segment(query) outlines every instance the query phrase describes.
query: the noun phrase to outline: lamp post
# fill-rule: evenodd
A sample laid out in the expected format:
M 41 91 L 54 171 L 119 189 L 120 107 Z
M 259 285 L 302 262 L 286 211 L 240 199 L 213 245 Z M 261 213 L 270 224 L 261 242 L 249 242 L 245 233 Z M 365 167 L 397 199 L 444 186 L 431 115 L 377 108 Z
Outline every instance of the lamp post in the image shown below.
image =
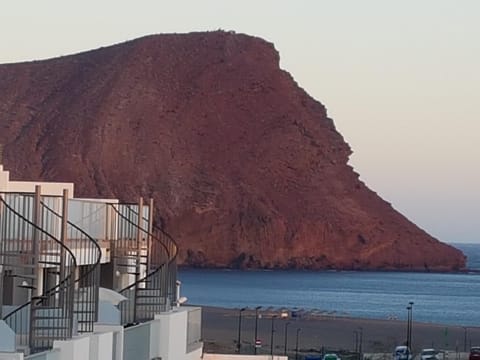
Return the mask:
M 241 326 L 242 316 L 242 312 L 246 310 L 246 308 L 241 308 L 239 311 L 238 328 L 237 346 L 237 353 L 240 353 L 241 349 Z
M 255 309 L 255 331 L 254 348 L 254 353 L 256 356 L 257 352 L 257 344 L 258 336 L 257 338 L 258 332 L 258 311 L 261 307 L 262 306 L 257 306 Z
M 412 333 L 413 313 L 413 306 L 414 302 L 410 301 L 409 304 L 406 309 L 407 309 L 407 335 L 406 344 L 410 352 L 411 350 L 412 352 Z
M 354 337 L 354 352 L 357 353 L 358 353 L 358 352 L 359 346 L 358 348 L 359 340 L 359 332 L 356 330 L 353 331 Z
M 270 352 L 273 357 L 274 340 L 274 331 L 275 333 L 274 326 L 274 320 L 276 317 L 276 315 L 273 315 L 271 319 L 271 350 Z
M 413 308 L 414 302 L 410 301 L 409 304 L 410 311 L 409 309 L 410 317 L 410 323 L 409 334 L 408 343 L 410 351 L 412 351 L 413 348 L 412 343 L 412 336 L 413 318 Z
M 362 359 L 362 354 L 363 348 L 362 350 L 363 340 L 363 329 L 364 328 L 360 327 L 357 329 L 359 330 L 358 335 L 359 339 L 358 340 L 358 354 L 359 360 Z
M 297 328 L 296 335 L 296 348 L 295 353 L 296 351 L 295 359 L 298 360 L 298 349 L 299 337 L 299 333 L 301 330 L 301 328 Z
M 286 322 L 285 324 L 284 337 L 284 354 L 282 355 L 286 356 L 287 350 L 287 345 L 288 331 L 288 327 L 290 324 L 290 322 Z
M 467 329 L 468 329 L 467 327 L 463 327 L 464 331 L 464 352 L 467 352 Z
M 411 307 L 409 306 L 406 307 L 407 311 L 407 327 L 406 340 L 406 344 L 407 348 L 410 348 L 409 340 L 410 336 L 410 313 Z

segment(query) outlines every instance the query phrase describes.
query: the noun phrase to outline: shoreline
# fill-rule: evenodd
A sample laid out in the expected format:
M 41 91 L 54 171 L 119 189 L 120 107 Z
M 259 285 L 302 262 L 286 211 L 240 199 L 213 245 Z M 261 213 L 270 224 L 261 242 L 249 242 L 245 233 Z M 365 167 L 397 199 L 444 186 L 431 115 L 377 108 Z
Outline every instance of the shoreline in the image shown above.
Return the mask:
M 362 340 L 362 353 L 391 353 L 395 346 L 403 344 L 406 337 L 406 321 L 393 319 L 371 319 L 348 316 L 320 315 L 304 310 L 296 317 L 284 319 L 280 318 L 280 309 L 268 308 L 259 311 L 259 318 L 257 324 L 257 338 L 262 340 L 262 347 L 257 350 L 257 354 L 270 354 L 273 324 L 273 354 L 283 354 L 285 347 L 285 329 L 287 329 L 287 352 L 296 348 L 296 337 L 298 328 L 299 344 L 299 352 L 306 352 L 313 353 L 325 350 L 341 352 L 358 350 L 360 332 Z M 412 349 L 415 354 L 424 348 L 434 348 L 451 352 L 463 352 L 473 346 L 480 344 L 480 327 L 414 322 L 412 329 Z M 202 306 L 202 335 L 206 352 L 227 353 L 235 353 L 237 344 L 239 319 L 239 308 L 233 309 L 208 306 Z M 243 354 L 253 353 L 253 344 L 255 328 L 255 309 L 246 308 L 242 313 L 241 342 Z
M 387 269 L 383 268 L 373 269 L 334 269 L 330 268 L 320 269 L 296 268 L 245 268 L 223 267 L 216 267 L 212 266 L 208 267 L 184 265 L 179 265 L 177 270 L 197 270 L 228 271 L 251 272 L 259 271 L 260 272 L 264 271 L 268 272 L 272 271 L 279 272 L 285 271 L 286 272 L 290 271 L 307 272 L 361 272 L 384 273 L 411 273 L 428 274 L 426 273 L 435 274 L 480 274 L 480 268 L 465 268 L 454 270 L 425 270 L 411 269 L 411 270 L 403 268 L 397 269 Z
M 263 317 L 269 317 L 273 314 L 279 315 L 283 310 L 290 313 L 295 311 L 299 314 L 298 318 L 313 320 L 342 319 L 360 321 L 383 322 L 395 322 L 406 323 L 406 319 L 400 319 L 396 317 L 388 318 L 373 318 L 349 315 L 351 314 L 345 315 L 339 312 L 315 309 L 279 307 L 278 308 L 272 307 L 262 307 L 260 311 Z M 222 312 L 226 316 L 230 316 L 226 314 L 232 312 L 237 312 L 241 309 L 238 307 L 231 307 L 191 304 L 190 303 L 185 306 L 201 307 L 209 312 Z M 466 328 L 471 329 L 480 328 L 480 323 L 478 326 L 474 325 L 450 324 L 451 323 L 431 322 L 419 321 L 415 320 L 416 324 L 427 326 L 450 327 Z M 252 311 L 256 308 L 246 306 L 245 314 Z M 291 316 L 290 315 L 288 321 L 292 321 Z

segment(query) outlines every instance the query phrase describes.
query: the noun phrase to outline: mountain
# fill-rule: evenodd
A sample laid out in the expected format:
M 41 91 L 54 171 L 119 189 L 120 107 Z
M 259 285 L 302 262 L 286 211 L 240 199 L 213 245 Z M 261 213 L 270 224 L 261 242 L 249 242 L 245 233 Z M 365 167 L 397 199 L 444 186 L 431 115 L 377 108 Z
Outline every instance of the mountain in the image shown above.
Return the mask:
M 279 68 L 279 55 L 273 45 L 261 39 L 231 32 L 155 35 L 83 53 L 41 61 L 0 65 L 0 142 L 5 143 L 4 162 L 14 178 L 75 182 L 77 196 L 112 196 L 134 202 L 140 195 L 154 198 L 160 224 L 178 240 L 181 250 L 179 260 L 182 265 L 210 267 L 261 268 L 362 269 L 449 271 L 464 268 L 466 259 L 460 251 L 433 238 L 399 213 L 365 185 L 347 163 L 352 151 L 328 116 L 325 107 L 306 93 L 287 72 Z

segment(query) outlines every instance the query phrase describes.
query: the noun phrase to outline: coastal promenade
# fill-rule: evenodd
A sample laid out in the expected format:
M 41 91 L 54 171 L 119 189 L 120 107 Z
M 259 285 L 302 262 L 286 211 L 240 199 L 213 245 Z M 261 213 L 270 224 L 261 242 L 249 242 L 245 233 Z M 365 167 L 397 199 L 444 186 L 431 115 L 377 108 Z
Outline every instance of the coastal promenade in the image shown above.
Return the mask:
M 284 319 L 273 318 L 273 352 L 277 355 L 282 355 L 285 348 L 285 328 L 287 328 L 287 353 L 294 354 L 296 349 L 296 336 L 298 328 L 298 342 L 299 354 L 324 350 L 333 351 L 348 350 L 352 351 L 359 347 L 360 333 L 362 352 L 366 353 L 391 354 L 395 346 L 404 343 L 406 336 L 406 322 L 399 320 L 382 320 L 332 316 L 306 312 L 300 312 L 297 317 Z M 434 348 L 440 350 L 448 350 L 448 360 L 456 359 L 460 360 L 466 356 L 461 353 L 473 346 L 480 344 L 480 327 L 466 327 L 451 325 L 420 323 L 414 320 L 412 330 L 412 348 L 414 353 L 418 353 L 422 348 Z M 235 353 L 238 334 L 238 327 L 239 309 L 227 309 L 203 306 L 202 335 L 206 352 L 227 353 Z M 257 354 L 270 354 L 271 350 L 272 326 L 272 316 L 280 316 L 280 310 L 268 309 L 258 313 L 262 316 L 258 320 L 258 337 L 262 343 L 262 347 L 257 349 Z M 253 354 L 253 344 L 255 328 L 255 309 L 247 309 L 242 313 L 241 340 L 241 352 L 245 354 Z M 389 359 L 392 357 L 384 355 L 379 357 Z

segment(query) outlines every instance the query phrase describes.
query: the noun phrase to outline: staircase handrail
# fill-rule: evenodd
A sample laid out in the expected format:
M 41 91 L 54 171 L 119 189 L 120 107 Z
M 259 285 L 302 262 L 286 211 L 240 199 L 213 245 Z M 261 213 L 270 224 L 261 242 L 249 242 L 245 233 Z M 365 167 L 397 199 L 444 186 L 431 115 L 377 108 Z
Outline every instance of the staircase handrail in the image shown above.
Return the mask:
M 4 201 L 4 200 L 0 195 L 0 200 L 7 209 L 12 212 L 22 220 L 26 222 L 37 230 L 56 242 L 68 252 L 74 262 L 73 267 L 76 268 L 77 266 L 76 260 L 73 254 L 62 242 L 46 231 L 42 228 L 32 222 L 19 213 Z M 23 307 L 27 306 L 34 300 L 40 299 L 41 302 L 43 298 L 37 296 L 32 298 L 29 302 L 25 303 L 2 317 L 2 320 L 5 320 Z M 75 271 L 71 271 L 61 282 L 54 287 L 46 291 L 47 294 L 51 295 L 52 291 L 56 290 L 67 281 L 74 275 Z M 31 193 L 22 193 L 26 195 L 31 195 Z M 59 291 L 52 293 L 54 294 Z
M 73 299 L 74 305 L 74 314 L 78 323 L 78 333 L 93 332 L 93 324 L 97 321 L 98 313 L 99 295 L 98 291 L 100 279 L 100 266 L 102 254 L 101 249 L 96 240 L 79 227 L 67 219 L 66 223 L 70 227 L 69 235 L 74 236 L 78 234 L 79 238 L 71 238 L 75 243 L 71 246 L 77 249 L 78 258 L 76 264 L 80 266 L 82 259 L 86 262 L 87 270 L 75 277 L 74 284 L 81 284 L 73 291 L 79 295 Z M 41 204 L 46 211 L 52 214 L 61 221 L 63 215 L 58 213 L 42 201 Z M 86 282 L 81 289 L 82 282 Z M 68 241 L 66 246 L 70 248 Z
M 142 230 L 151 236 L 157 239 L 164 247 L 166 249 L 169 260 L 171 262 L 176 259 L 176 258 L 178 254 L 178 246 L 176 242 L 170 234 L 166 232 L 163 228 L 153 225 L 154 228 L 168 238 L 168 239 L 174 247 L 174 252 L 173 256 L 170 256 L 170 252 L 165 244 L 154 235 L 143 229 Z M 136 215 L 138 216 L 138 214 L 135 210 L 130 207 L 131 204 L 124 204 L 127 205 L 127 209 L 132 212 Z M 143 221 L 148 221 L 148 219 L 143 216 L 142 217 Z
M 168 310 L 175 300 L 176 265 L 175 261 L 177 254 L 177 247 L 175 242 L 172 237 L 161 229 L 154 228 L 160 232 L 155 233 L 145 228 L 149 220 L 139 214 L 142 210 L 137 211 L 132 208 L 133 204 L 127 204 L 123 203 L 119 209 L 114 206 L 115 211 L 120 219 L 139 231 L 146 235 L 149 240 L 147 247 L 147 252 L 146 273 L 141 278 L 137 278 L 130 284 L 118 291 L 130 300 L 121 304 L 120 308 L 122 316 L 122 323 L 125 325 L 132 324 L 152 319 L 155 313 Z M 136 251 L 142 251 L 139 247 Z M 129 216 L 130 213 L 135 216 Z M 138 268 L 136 272 L 138 275 Z
M 119 216 L 136 228 L 138 228 L 148 236 L 158 240 L 166 252 L 168 257 L 170 257 L 168 247 L 154 235 L 136 224 L 123 214 L 115 208 L 114 204 L 110 204 L 112 205 L 114 210 L 117 214 Z M 143 277 L 134 282 L 126 287 L 119 290 L 118 292 L 121 293 L 135 286 L 137 282 L 142 282 L 155 273 L 160 270 L 160 269 L 164 264 L 160 264 L 160 265 Z M 129 211 L 133 211 L 128 205 L 129 204 L 120 204 L 123 205 L 127 205 L 127 208 Z
M 30 312 L 33 311 L 32 306 L 42 305 L 47 300 L 54 299 L 55 294 L 59 293 L 64 289 L 68 289 L 73 283 L 69 285 L 68 282 L 72 281 L 77 267 L 76 259 L 72 251 L 59 240 L 49 232 L 24 216 L 15 209 L 0 195 L 0 200 L 4 207 L 16 216 L 23 222 L 27 224 L 50 240 L 57 244 L 65 253 L 65 261 L 68 253 L 68 261 L 64 263 L 69 266 L 69 271 L 64 278 L 59 280 L 58 284 L 47 290 L 42 295 L 31 296 L 29 301 L 19 306 L 1 318 L 8 323 L 11 318 L 17 323 L 14 317 L 18 313 L 30 305 Z M 49 341 L 45 338 L 36 343 L 32 333 L 32 324 L 33 318 L 30 316 L 27 338 L 31 353 L 41 351 L 51 347 L 51 341 L 58 339 L 60 340 L 70 338 L 73 334 L 73 324 L 70 320 L 68 323 L 70 325 L 66 328 L 58 328 L 52 327 L 53 335 L 49 334 Z M 70 304 L 65 307 L 66 311 L 64 319 L 72 319 L 73 303 L 67 301 L 66 304 Z M 67 297 L 72 293 L 66 292 Z M 17 315 L 22 319 L 22 314 Z M 20 329 L 20 334 L 23 334 L 22 329 Z M 20 340 L 25 339 L 21 335 Z M 33 196 L 30 192 L 28 196 Z M 26 343 L 21 345 L 27 345 Z
M 98 253 L 97 259 L 95 263 L 91 264 L 96 266 L 100 265 L 102 256 L 101 249 L 96 240 L 94 239 L 87 233 L 79 227 L 73 223 L 67 220 L 68 225 L 73 227 L 74 229 L 78 231 L 83 235 L 95 246 Z M 83 279 L 88 275 L 96 269 L 92 268 L 81 276 L 74 280 L 74 283 L 76 283 Z M 61 217 L 61 215 L 56 212 L 47 205 L 45 203 L 41 202 L 44 207 L 48 211 L 52 212 L 55 216 Z

